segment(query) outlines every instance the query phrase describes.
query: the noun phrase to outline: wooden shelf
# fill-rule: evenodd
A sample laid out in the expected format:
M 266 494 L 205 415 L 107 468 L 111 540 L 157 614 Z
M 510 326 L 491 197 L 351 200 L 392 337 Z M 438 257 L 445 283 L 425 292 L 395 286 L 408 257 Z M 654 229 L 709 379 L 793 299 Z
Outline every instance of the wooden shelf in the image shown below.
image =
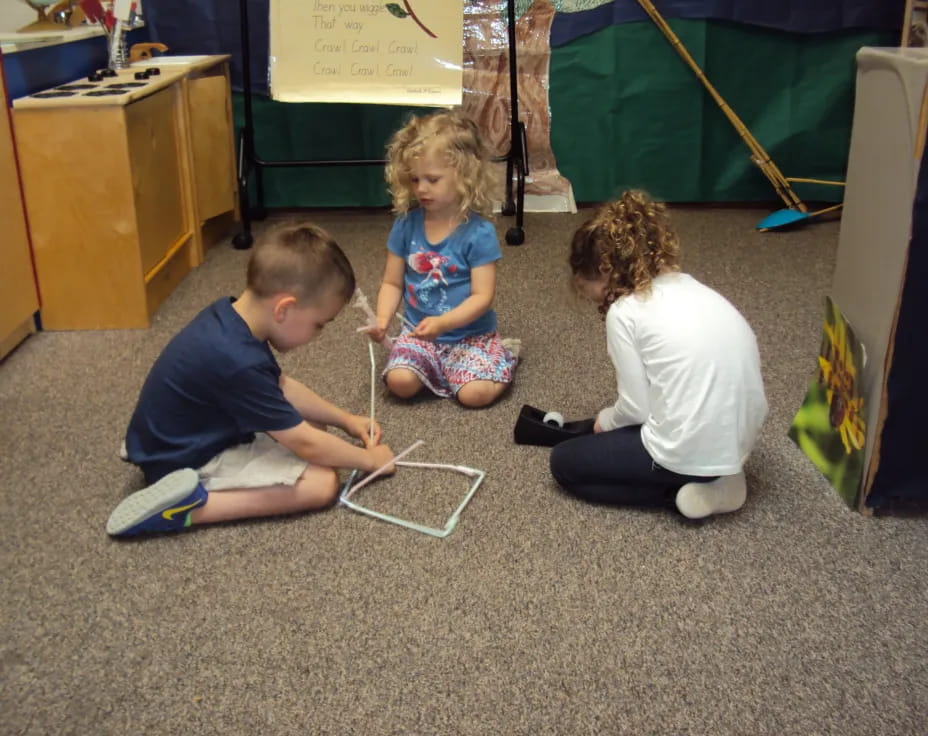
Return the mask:
M 15 100 L 13 114 L 42 305 L 43 326 L 49 329 L 95 329 L 148 327 L 152 315 L 188 272 L 203 260 L 210 220 L 238 214 L 227 56 L 212 56 L 194 65 L 165 65 L 160 75 L 113 95 L 87 96 L 84 89 L 71 96 L 31 96 Z M 134 79 L 134 68 L 101 82 L 98 88 Z M 79 79 L 65 87 L 86 82 Z
M 0 64 L 0 175 L 0 222 L 3 228 L 3 236 L 0 240 L 0 271 L 3 275 L 4 286 L 0 291 L 0 360 L 35 330 L 33 316 L 39 309 L 38 298 L 30 253 L 29 239 L 20 185 L 2 69 Z

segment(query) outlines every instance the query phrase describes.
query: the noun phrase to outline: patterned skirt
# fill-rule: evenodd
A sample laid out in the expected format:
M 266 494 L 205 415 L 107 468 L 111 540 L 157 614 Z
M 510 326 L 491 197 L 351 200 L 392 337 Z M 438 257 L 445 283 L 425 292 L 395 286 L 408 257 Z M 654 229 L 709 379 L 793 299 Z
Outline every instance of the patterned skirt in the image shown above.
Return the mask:
M 438 396 L 447 397 L 455 396 L 462 386 L 473 381 L 484 380 L 506 384 L 511 384 L 517 359 L 502 343 L 499 333 L 495 332 L 466 337 L 457 343 L 441 343 L 419 339 L 406 332 L 396 338 L 383 374 L 384 376 L 394 368 L 405 368 L 414 372 L 429 389 Z

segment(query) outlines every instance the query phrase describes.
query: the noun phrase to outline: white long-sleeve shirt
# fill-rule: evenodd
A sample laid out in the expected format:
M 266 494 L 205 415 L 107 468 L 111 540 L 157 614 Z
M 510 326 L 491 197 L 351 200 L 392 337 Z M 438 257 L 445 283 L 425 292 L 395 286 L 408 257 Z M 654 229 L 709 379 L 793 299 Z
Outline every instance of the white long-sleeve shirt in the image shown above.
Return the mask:
M 729 475 L 741 471 L 768 411 L 761 375 L 759 353 L 753 331 L 738 310 L 722 296 L 685 273 L 667 273 L 654 279 L 650 294 L 624 296 L 611 305 L 606 317 L 607 351 L 616 369 L 619 395 L 615 405 L 602 410 L 597 418 L 603 431 L 640 423 L 642 443 L 657 463 L 677 473 L 702 476 Z

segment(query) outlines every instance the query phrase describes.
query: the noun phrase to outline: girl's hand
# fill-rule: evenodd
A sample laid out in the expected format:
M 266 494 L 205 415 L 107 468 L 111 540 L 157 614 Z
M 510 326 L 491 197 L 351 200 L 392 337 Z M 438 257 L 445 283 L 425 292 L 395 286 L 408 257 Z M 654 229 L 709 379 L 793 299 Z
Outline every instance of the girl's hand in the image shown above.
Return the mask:
M 440 317 L 424 317 L 418 324 L 412 334 L 417 338 L 424 340 L 433 340 L 445 332 L 444 324 Z
M 594 423 L 593 430 L 594 433 L 600 433 L 603 431 L 599 422 L 598 418 L 597 418 Z
M 389 318 L 383 319 L 378 316 L 375 325 L 368 327 L 365 331 L 374 342 L 382 343 L 386 336 L 386 331 L 390 321 Z
M 378 343 L 382 343 L 386 336 L 386 330 L 377 326 L 370 326 L 363 330 L 371 340 Z
M 371 420 L 368 416 L 354 415 L 349 415 L 344 423 L 343 428 L 348 434 L 359 439 L 369 448 L 379 444 L 382 437 L 382 430 L 377 422 Z M 373 439 L 371 439 L 371 427 L 373 424 Z

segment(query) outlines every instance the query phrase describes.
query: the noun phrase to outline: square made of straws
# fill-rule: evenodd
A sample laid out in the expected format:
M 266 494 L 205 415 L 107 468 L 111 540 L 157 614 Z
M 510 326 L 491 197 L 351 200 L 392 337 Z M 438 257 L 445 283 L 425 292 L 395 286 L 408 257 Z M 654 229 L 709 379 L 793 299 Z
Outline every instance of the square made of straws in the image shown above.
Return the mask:
M 467 466 L 424 463 L 414 463 L 401 461 L 397 463 L 404 475 L 411 469 L 443 470 L 449 472 L 462 474 L 472 481 L 468 490 L 451 514 L 440 526 L 429 526 L 403 517 L 408 516 L 439 518 L 439 512 L 432 501 L 440 495 L 443 500 L 449 494 L 436 491 L 433 484 L 422 486 L 412 493 L 400 494 L 384 493 L 383 486 L 377 494 L 363 492 L 373 490 L 367 487 L 360 489 L 355 493 L 350 486 L 341 495 L 340 502 L 355 511 L 378 519 L 433 536 L 444 537 L 451 533 L 455 527 L 461 514 L 486 476 L 484 472 Z M 366 503 L 370 504 L 370 498 L 376 498 L 373 505 L 365 505 L 360 502 L 362 495 Z M 446 479 L 442 486 L 450 485 L 453 481 Z M 428 508 L 428 512 L 423 515 L 423 508 Z M 394 513 L 387 511 L 388 506 Z

